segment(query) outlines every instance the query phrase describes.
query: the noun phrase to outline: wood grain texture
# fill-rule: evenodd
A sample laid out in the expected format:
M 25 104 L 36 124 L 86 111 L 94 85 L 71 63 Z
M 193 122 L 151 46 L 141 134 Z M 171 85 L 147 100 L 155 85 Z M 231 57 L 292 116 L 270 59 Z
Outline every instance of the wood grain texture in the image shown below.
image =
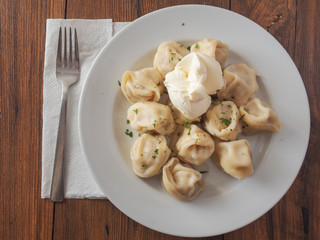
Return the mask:
M 29 1 L 0 1 L 0 77 L 1 81 L 0 106 L 0 129 L 1 133 L 0 146 L 0 233 L 0 239 L 51 239 L 53 212 L 53 202 L 40 200 L 41 182 L 41 141 L 42 119 L 42 82 L 46 18 L 50 16 L 59 16 L 56 8 L 47 7 L 53 4 L 49 1 Z M 56 0 L 56 6 L 60 2 Z
M 320 38 L 319 28 L 320 24 L 320 4 L 318 0 L 268 0 L 207 0 L 203 1 L 187 0 L 166 0 L 162 1 L 144 0 L 47 0 L 43 1 L 21 0 L 0 0 L 0 146 L 0 239 L 80 239 L 145 240 L 180 240 L 185 239 L 164 234 L 148 229 L 124 215 L 109 200 L 67 200 L 62 203 L 53 204 L 50 200 L 40 200 L 41 182 L 41 145 L 42 115 L 42 83 L 46 18 L 111 18 L 115 21 L 130 21 L 157 9 L 180 4 L 206 4 L 229 9 L 250 18 L 272 34 L 284 47 L 295 62 L 301 74 L 309 96 L 311 115 L 311 127 L 310 142 L 304 163 L 298 177 L 287 193 L 275 207 L 256 221 L 238 230 L 220 236 L 204 238 L 212 240 L 233 239 L 320 239 L 320 166 L 319 155 L 320 109 L 317 97 L 320 93 L 319 83 L 320 75 L 320 50 L 319 46 Z
M 311 1 L 305 2 L 301 1 L 297 1 L 297 18 L 296 37 L 295 54 L 294 59 L 302 77 L 308 94 L 311 114 L 311 129 L 309 145 L 304 163 L 298 177 L 289 192 L 292 196 L 295 214 L 299 216 L 298 220 L 291 218 L 291 222 L 297 229 L 289 228 L 287 225 L 286 231 L 281 231 L 281 233 L 285 232 L 289 236 L 294 234 L 309 239 L 320 239 L 320 163 L 319 159 L 320 129 L 320 108 L 318 99 L 320 92 L 319 82 L 320 76 L 320 69 L 319 65 L 320 59 L 320 34 L 319 30 L 320 22 L 320 1 Z

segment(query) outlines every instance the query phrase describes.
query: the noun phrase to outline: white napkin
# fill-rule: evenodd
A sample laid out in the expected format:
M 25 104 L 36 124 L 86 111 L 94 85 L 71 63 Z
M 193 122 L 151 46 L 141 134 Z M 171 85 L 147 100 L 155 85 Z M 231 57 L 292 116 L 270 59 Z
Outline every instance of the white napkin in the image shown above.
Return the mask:
M 66 19 L 48 19 L 46 29 L 46 39 L 44 68 L 43 87 L 43 123 L 42 146 L 42 181 L 41 198 L 46 198 L 50 197 L 51 184 L 55 152 L 58 124 L 60 111 L 62 90 L 60 82 L 56 78 L 56 60 L 58 37 L 59 27 L 76 27 L 77 31 L 79 47 L 81 72 L 79 81 L 69 88 L 69 93 L 67 111 L 67 131 L 66 135 L 64 179 L 65 187 L 65 198 L 106 198 L 101 189 L 99 188 L 91 174 L 88 164 L 80 144 L 78 128 L 78 110 L 81 91 L 87 74 L 95 58 L 102 48 L 112 37 L 112 36 L 130 23 L 120 22 L 113 23 L 111 19 L 98 20 Z

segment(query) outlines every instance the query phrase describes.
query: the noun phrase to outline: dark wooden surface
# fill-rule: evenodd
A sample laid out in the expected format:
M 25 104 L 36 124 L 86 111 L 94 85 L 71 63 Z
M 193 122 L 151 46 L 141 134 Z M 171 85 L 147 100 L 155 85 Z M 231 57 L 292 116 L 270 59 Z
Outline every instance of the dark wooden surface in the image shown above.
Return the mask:
M 320 108 L 317 100 L 320 93 L 320 1 L 316 0 L 242 0 L 210 0 L 202 1 L 180 0 L 176 1 L 170 0 L 159 1 L 151 0 L 18 0 L 0 0 L 0 176 L 0 239 L 146 239 L 177 240 L 182 238 L 171 236 L 153 231 L 129 219 L 107 200 L 69 200 L 56 204 L 40 198 L 41 184 L 42 95 L 46 18 L 111 18 L 115 21 L 131 21 L 145 14 L 160 8 L 181 4 L 197 3 L 218 6 L 241 14 L 253 20 L 271 33 L 286 49 L 299 69 L 308 93 L 311 113 L 311 134 L 307 154 L 300 173 L 289 190 L 276 206 L 256 221 L 238 230 L 220 236 L 210 237 L 204 239 L 320 239 L 320 162 L 319 158 L 320 130 Z

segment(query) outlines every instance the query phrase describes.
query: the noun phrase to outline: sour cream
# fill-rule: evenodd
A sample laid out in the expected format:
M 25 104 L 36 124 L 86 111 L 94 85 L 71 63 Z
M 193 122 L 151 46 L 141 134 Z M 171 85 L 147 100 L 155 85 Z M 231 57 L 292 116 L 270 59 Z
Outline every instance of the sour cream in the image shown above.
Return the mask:
M 222 89 L 225 85 L 222 76 L 222 71 L 219 63 L 213 58 L 198 52 L 194 52 L 187 55 L 178 63 L 173 71 L 166 74 L 164 83 L 167 89 L 171 101 L 180 112 L 187 118 L 192 119 L 200 116 L 207 111 L 211 103 L 211 95 Z

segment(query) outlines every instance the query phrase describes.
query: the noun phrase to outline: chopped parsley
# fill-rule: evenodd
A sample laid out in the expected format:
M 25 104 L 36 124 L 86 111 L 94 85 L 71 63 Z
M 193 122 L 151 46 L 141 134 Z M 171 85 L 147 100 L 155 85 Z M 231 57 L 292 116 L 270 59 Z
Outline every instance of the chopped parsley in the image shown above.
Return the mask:
M 195 45 L 195 48 L 199 48 L 199 46 L 197 42 Z
M 239 119 L 239 121 L 241 121 L 245 115 L 244 113 Z
M 126 129 L 125 134 L 131 137 L 133 137 L 133 135 L 132 131 L 131 131 L 128 129 Z
M 137 115 L 138 113 L 138 109 L 134 109 L 136 110 L 131 110 L 134 111 Z
M 217 89 L 216 92 L 217 93 L 221 91 L 220 89 Z
M 186 123 L 185 121 L 184 125 L 183 123 L 184 128 L 189 129 L 188 134 L 189 136 L 191 134 L 191 130 L 190 123 L 192 122 L 189 118 Z
M 224 118 L 220 118 L 221 121 L 224 125 L 229 126 L 231 122 L 230 120 Z
M 158 154 L 159 149 L 155 149 L 155 153 Z
M 242 129 L 245 129 L 243 128 L 248 127 L 248 124 L 246 122 L 242 121 L 243 123 Z
M 187 50 L 189 50 L 190 52 L 191 47 L 189 46 L 188 45 Z
M 127 124 L 130 124 L 130 120 L 127 119 Z
M 183 124 L 184 128 L 190 129 L 188 128 L 190 128 L 191 120 L 189 119 Z
M 208 171 L 199 171 L 201 174 L 208 173 Z
M 182 23 L 182 26 L 186 25 L 184 24 L 186 23 Z
M 121 88 L 121 83 L 118 79 L 118 84 Z
M 156 133 L 158 132 L 151 131 L 147 130 L 149 131 L 144 132 L 153 136 L 159 135 Z
M 157 156 L 152 156 L 153 159 L 157 158 L 155 157 Z
M 146 164 L 142 164 L 141 166 L 145 168 L 146 166 Z

